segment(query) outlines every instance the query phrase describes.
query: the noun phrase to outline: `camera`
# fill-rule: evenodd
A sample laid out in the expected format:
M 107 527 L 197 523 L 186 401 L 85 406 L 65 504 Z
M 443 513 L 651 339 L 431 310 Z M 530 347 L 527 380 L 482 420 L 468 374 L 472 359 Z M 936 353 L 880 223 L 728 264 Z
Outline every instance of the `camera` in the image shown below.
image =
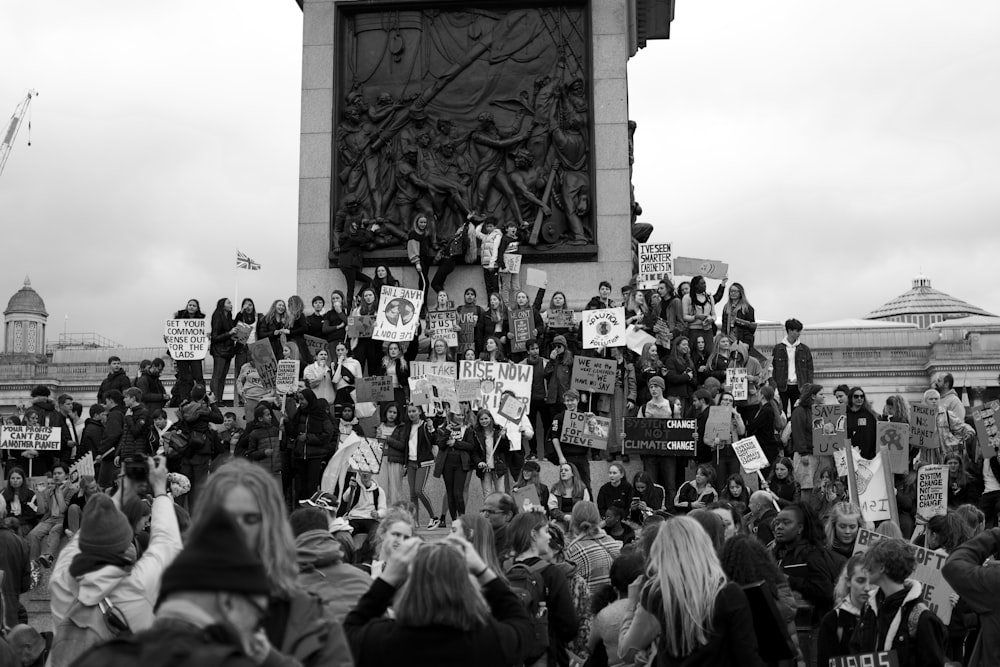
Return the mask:
M 124 462 L 124 473 L 126 477 L 138 482 L 144 482 L 148 480 L 149 468 L 146 458 L 140 455 L 134 455 L 126 458 Z

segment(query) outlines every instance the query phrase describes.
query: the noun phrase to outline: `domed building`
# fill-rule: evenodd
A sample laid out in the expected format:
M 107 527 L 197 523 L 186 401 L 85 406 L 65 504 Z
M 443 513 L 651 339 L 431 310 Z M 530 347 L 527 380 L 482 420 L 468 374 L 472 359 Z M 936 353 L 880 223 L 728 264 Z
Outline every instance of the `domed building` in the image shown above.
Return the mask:
M 912 289 L 893 299 L 866 315 L 864 319 L 909 323 L 925 329 L 934 324 L 948 320 L 977 316 L 996 317 L 992 313 L 932 288 L 930 278 L 919 274 L 912 282 Z
M 43 300 L 31 286 L 30 277 L 25 277 L 24 285 L 10 299 L 4 312 L 4 353 L 10 355 L 44 355 L 46 340 L 45 332 L 48 314 Z

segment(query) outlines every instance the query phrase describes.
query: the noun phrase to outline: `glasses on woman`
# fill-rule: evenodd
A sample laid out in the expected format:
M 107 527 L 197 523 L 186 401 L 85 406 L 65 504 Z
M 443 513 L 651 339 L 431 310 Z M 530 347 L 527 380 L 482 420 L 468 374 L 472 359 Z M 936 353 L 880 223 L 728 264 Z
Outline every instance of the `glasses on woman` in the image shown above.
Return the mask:
M 854 394 L 853 397 L 855 400 L 859 399 L 863 400 L 865 397 L 865 395 L 863 394 Z

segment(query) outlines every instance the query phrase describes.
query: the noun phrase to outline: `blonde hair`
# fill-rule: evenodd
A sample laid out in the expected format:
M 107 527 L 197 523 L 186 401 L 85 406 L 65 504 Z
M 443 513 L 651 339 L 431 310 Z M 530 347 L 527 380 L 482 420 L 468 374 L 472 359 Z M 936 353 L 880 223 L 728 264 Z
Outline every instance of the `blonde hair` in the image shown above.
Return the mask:
M 712 542 L 704 529 L 695 519 L 683 516 L 668 520 L 660 527 L 651 547 L 647 574 L 654 580 L 649 594 L 658 591 L 662 599 L 664 617 L 669 627 L 661 628 L 669 654 L 678 657 L 687 656 L 699 646 L 707 643 L 711 631 L 717 596 L 728 582 Z
M 296 581 L 298 572 L 294 537 L 287 519 L 285 504 L 282 491 L 276 479 L 261 467 L 245 459 L 239 458 L 226 463 L 211 475 L 199 498 L 195 524 L 207 516 L 212 508 L 223 506 L 226 497 L 232 489 L 241 486 L 247 489 L 257 501 L 262 518 L 258 551 L 273 590 L 285 594 L 300 590 Z
M 399 507 L 390 507 L 385 516 L 380 522 L 375 532 L 375 536 L 374 551 L 378 558 L 382 559 L 383 554 L 381 553 L 385 535 L 393 524 L 399 522 L 408 524 L 411 528 L 411 533 L 416 536 L 417 528 L 416 522 L 411 512 L 406 509 Z
M 864 524 L 861 510 L 858 506 L 846 501 L 842 501 L 837 503 L 832 507 L 824 527 L 828 546 L 833 547 L 835 540 L 835 525 L 838 519 L 844 517 L 856 516 L 858 520 L 859 528 L 863 527 Z
M 490 609 L 479 587 L 473 583 L 469 575 L 464 555 L 448 542 L 422 543 L 410 567 L 410 572 L 393 605 L 397 622 L 400 626 L 414 627 L 444 626 L 465 632 L 469 632 L 486 625 L 490 616 Z

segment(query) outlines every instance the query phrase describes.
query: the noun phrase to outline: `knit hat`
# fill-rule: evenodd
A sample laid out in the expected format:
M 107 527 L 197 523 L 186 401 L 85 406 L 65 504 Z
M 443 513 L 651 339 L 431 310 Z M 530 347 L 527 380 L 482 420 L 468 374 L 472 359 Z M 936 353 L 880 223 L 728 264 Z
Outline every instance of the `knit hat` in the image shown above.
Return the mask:
M 133 530 L 126 516 L 116 508 L 111 498 L 103 494 L 97 494 L 90 498 L 84 508 L 79 533 L 79 548 L 81 553 L 99 556 L 117 556 L 123 554 L 131 545 L 133 538 Z
M 567 347 L 567 342 L 566 338 L 562 335 L 558 335 L 553 338 L 552 344 L 554 348 L 556 345 L 562 345 L 563 347 Z
M 800 400 L 810 396 L 818 394 L 822 389 L 823 386 L 809 383 L 804 383 L 800 388 Z
M 658 376 L 654 376 L 647 382 L 648 386 L 658 386 L 661 390 L 665 390 L 665 382 L 663 378 Z
M 171 593 L 182 591 L 194 591 L 205 592 L 222 591 L 248 595 L 268 595 L 270 591 L 268 576 L 261 560 L 246 544 L 242 531 L 232 518 L 221 508 L 216 508 L 199 524 L 194 527 L 189 535 L 186 546 L 162 575 L 159 601 L 165 600 Z

